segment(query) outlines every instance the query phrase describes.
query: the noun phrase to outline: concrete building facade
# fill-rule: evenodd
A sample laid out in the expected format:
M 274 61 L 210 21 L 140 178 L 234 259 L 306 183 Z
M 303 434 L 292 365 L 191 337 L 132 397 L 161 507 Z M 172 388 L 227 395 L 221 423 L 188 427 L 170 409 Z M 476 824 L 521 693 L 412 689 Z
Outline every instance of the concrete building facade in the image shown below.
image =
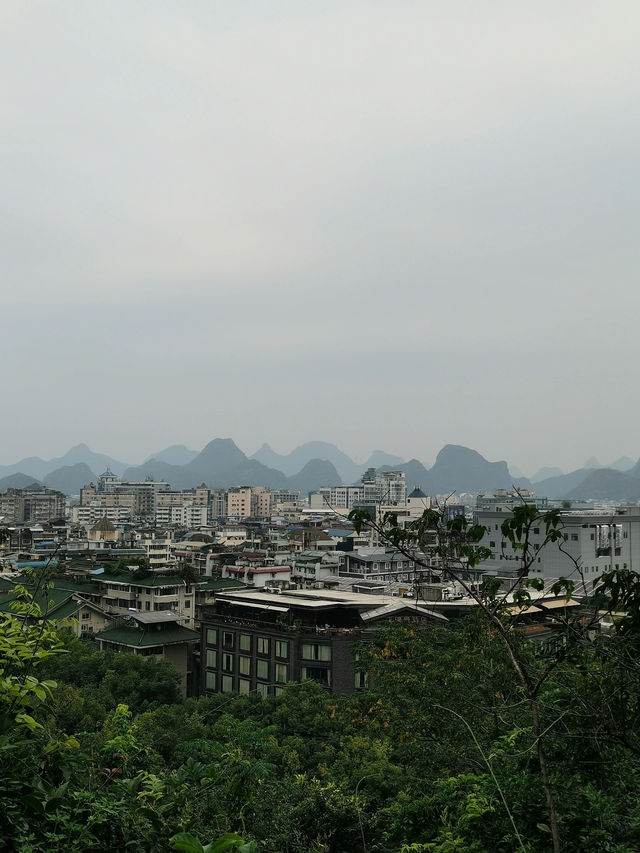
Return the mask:
M 555 578 L 571 575 L 572 579 L 579 580 L 574 561 L 578 562 L 586 580 L 590 581 L 600 576 L 603 572 L 615 569 L 630 569 L 640 572 L 640 506 L 617 507 L 609 511 L 561 512 L 563 539 L 558 543 L 550 543 L 542 548 L 545 532 L 543 525 L 534 526 L 531 535 L 531 543 L 534 562 L 531 567 L 530 575 L 545 578 Z M 475 521 L 488 529 L 481 543 L 491 551 L 491 558 L 478 567 L 492 574 L 517 573 L 521 562 L 521 552 L 517 550 L 501 534 L 501 523 L 512 514 L 507 509 L 475 510 Z

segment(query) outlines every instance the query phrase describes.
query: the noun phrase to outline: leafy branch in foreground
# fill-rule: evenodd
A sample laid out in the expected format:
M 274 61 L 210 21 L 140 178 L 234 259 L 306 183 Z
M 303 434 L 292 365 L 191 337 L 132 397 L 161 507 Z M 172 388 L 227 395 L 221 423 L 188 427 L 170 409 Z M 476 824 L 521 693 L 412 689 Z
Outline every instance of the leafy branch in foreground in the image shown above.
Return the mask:
M 545 797 L 548 824 L 554 853 L 559 853 L 562 848 L 558 814 L 545 747 L 547 731 L 543 725 L 544 710 L 539 693 L 554 671 L 566 657 L 572 645 L 584 639 L 598 618 L 595 609 L 587 625 L 549 612 L 549 616 L 563 632 L 562 641 L 541 667 L 532 663 L 530 654 L 515 630 L 533 601 L 530 589 L 542 594 L 535 599 L 536 606 L 544 610 L 544 584 L 540 578 L 529 578 L 529 570 L 542 548 L 557 544 L 561 549 L 563 538 L 561 517 L 559 510 L 541 512 L 536 506 L 522 501 L 501 524 L 501 532 L 518 556 L 517 568 L 511 581 L 485 575 L 479 587 L 473 581 L 474 569 L 490 558 L 491 550 L 481 543 L 488 532 L 483 525 L 469 523 L 462 514 L 448 519 L 445 506 L 436 509 L 430 508 L 405 527 L 399 525 L 397 512 L 385 512 L 378 522 L 366 509 L 356 509 L 348 515 L 358 533 L 366 526 L 376 532 L 380 540 L 407 556 L 418 567 L 428 572 L 436 568 L 444 579 L 454 581 L 470 597 L 501 640 L 529 711 L 539 774 Z M 550 598 L 564 591 L 568 600 L 576 584 L 571 578 L 561 577 L 553 587 Z M 533 527 L 543 530 L 542 542 L 532 546 Z M 574 560 L 574 571 L 581 576 L 579 565 Z

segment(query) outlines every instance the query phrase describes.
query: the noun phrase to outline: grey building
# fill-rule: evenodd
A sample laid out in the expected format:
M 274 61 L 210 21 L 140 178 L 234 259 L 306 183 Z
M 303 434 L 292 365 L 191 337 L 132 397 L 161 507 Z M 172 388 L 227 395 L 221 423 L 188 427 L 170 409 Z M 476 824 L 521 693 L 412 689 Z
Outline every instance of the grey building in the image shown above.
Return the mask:
M 561 513 L 563 539 L 558 543 L 551 543 L 541 547 L 546 534 L 543 525 L 533 527 L 531 537 L 534 561 L 529 573 L 534 577 L 553 578 L 571 575 L 574 580 L 579 578 L 574 562 L 578 562 L 586 580 L 591 581 L 606 571 L 614 569 L 630 569 L 640 572 L 640 506 L 630 506 L 607 510 L 578 512 L 566 511 Z M 501 523 L 512 514 L 505 507 L 505 511 L 491 510 L 476 510 L 475 521 L 488 529 L 481 544 L 491 550 L 491 558 L 481 564 L 480 568 L 492 574 L 517 574 L 521 560 L 521 552 L 515 549 L 501 534 Z

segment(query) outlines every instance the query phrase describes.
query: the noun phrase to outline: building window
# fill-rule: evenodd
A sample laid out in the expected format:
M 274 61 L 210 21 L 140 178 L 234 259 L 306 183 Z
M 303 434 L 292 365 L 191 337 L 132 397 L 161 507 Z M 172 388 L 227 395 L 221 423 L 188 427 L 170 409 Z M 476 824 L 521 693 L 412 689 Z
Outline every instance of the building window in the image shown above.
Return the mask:
M 233 649 L 234 643 L 234 634 L 231 632 L 223 632 L 223 647 L 227 649 Z
M 275 681 L 279 683 L 286 683 L 288 680 L 287 665 L 278 663 L 275 666 Z
M 222 678 L 222 692 L 224 693 L 233 692 L 233 680 L 232 676 L 228 675 L 224 675 Z
M 87 611 L 83 611 L 82 614 L 82 619 L 85 620 L 90 619 L 91 614 Z
M 267 661 L 262 660 L 258 660 L 256 663 L 256 674 L 257 678 L 264 680 L 268 680 L 269 674 L 268 676 L 269 665 Z
M 206 636 L 207 644 L 212 645 L 217 645 L 217 636 L 218 634 L 217 629 L 207 629 Z
M 222 658 L 222 669 L 227 672 L 233 672 L 234 667 L 233 666 L 233 661 L 234 659 L 232 654 L 227 653 L 223 653 Z
M 259 637 L 257 639 L 257 653 L 267 655 L 269 654 L 269 638 Z
M 206 656 L 206 664 L 207 668 L 215 669 L 217 666 L 217 651 L 213 649 L 207 649 Z
M 239 670 L 240 674 L 245 675 L 251 675 L 251 658 L 244 656 L 239 656 Z
M 369 673 L 365 671 L 359 671 L 357 670 L 354 675 L 354 685 L 356 689 L 365 689 L 369 687 Z
M 247 694 L 251 692 L 250 685 L 250 681 L 246 679 L 239 679 L 238 686 L 238 692 L 241 694 Z
M 256 686 L 256 693 L 261 696 L 266 697 L 268 694 L 268 684 L 258 683 Z
M 275 641 L 275 653 L 276 657 L 281 658 L 288 658 L 288 641 Z
M 331 648 L 329 645 L 311 644 L 303 644 L 302 649 L 302 658 L 306 660 L 329 661 L 331 660 Z
M 246 634 L 240 634 L 240 649 L 244 651 L 251 651 L 251 636 Z
M 205 677 L 205 686 L 207 690 L 216 691 L 216 673 L 207 671 Z
M 301 675 L 303 680 L 311 680 L 323 686 L 329 687 L 331 684 L 331 670 L 327 669 L 312 667 L 302 667 Z
M 574 541 L 578 541 L 579 538 L 577 534 L 571 534 L 571 540 Z

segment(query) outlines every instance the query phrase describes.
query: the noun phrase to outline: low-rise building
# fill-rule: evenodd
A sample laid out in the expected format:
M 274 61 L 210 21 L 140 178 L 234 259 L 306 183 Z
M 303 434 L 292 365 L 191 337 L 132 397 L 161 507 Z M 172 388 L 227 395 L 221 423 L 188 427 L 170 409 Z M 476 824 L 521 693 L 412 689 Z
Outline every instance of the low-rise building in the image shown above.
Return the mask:
M 101 650 L 110 649 L 166 659 L 177 669 L 181 676 L 181 688 L 183 695 L 187 695 L 192 669 L 192 657 L 200 636 L 198 632 L 190 629 L 180 624 L 180 617 L 171 612 L 141 613 L 132 612 L 122 618 L 115 620 L 107 628 L 96 635 Z

